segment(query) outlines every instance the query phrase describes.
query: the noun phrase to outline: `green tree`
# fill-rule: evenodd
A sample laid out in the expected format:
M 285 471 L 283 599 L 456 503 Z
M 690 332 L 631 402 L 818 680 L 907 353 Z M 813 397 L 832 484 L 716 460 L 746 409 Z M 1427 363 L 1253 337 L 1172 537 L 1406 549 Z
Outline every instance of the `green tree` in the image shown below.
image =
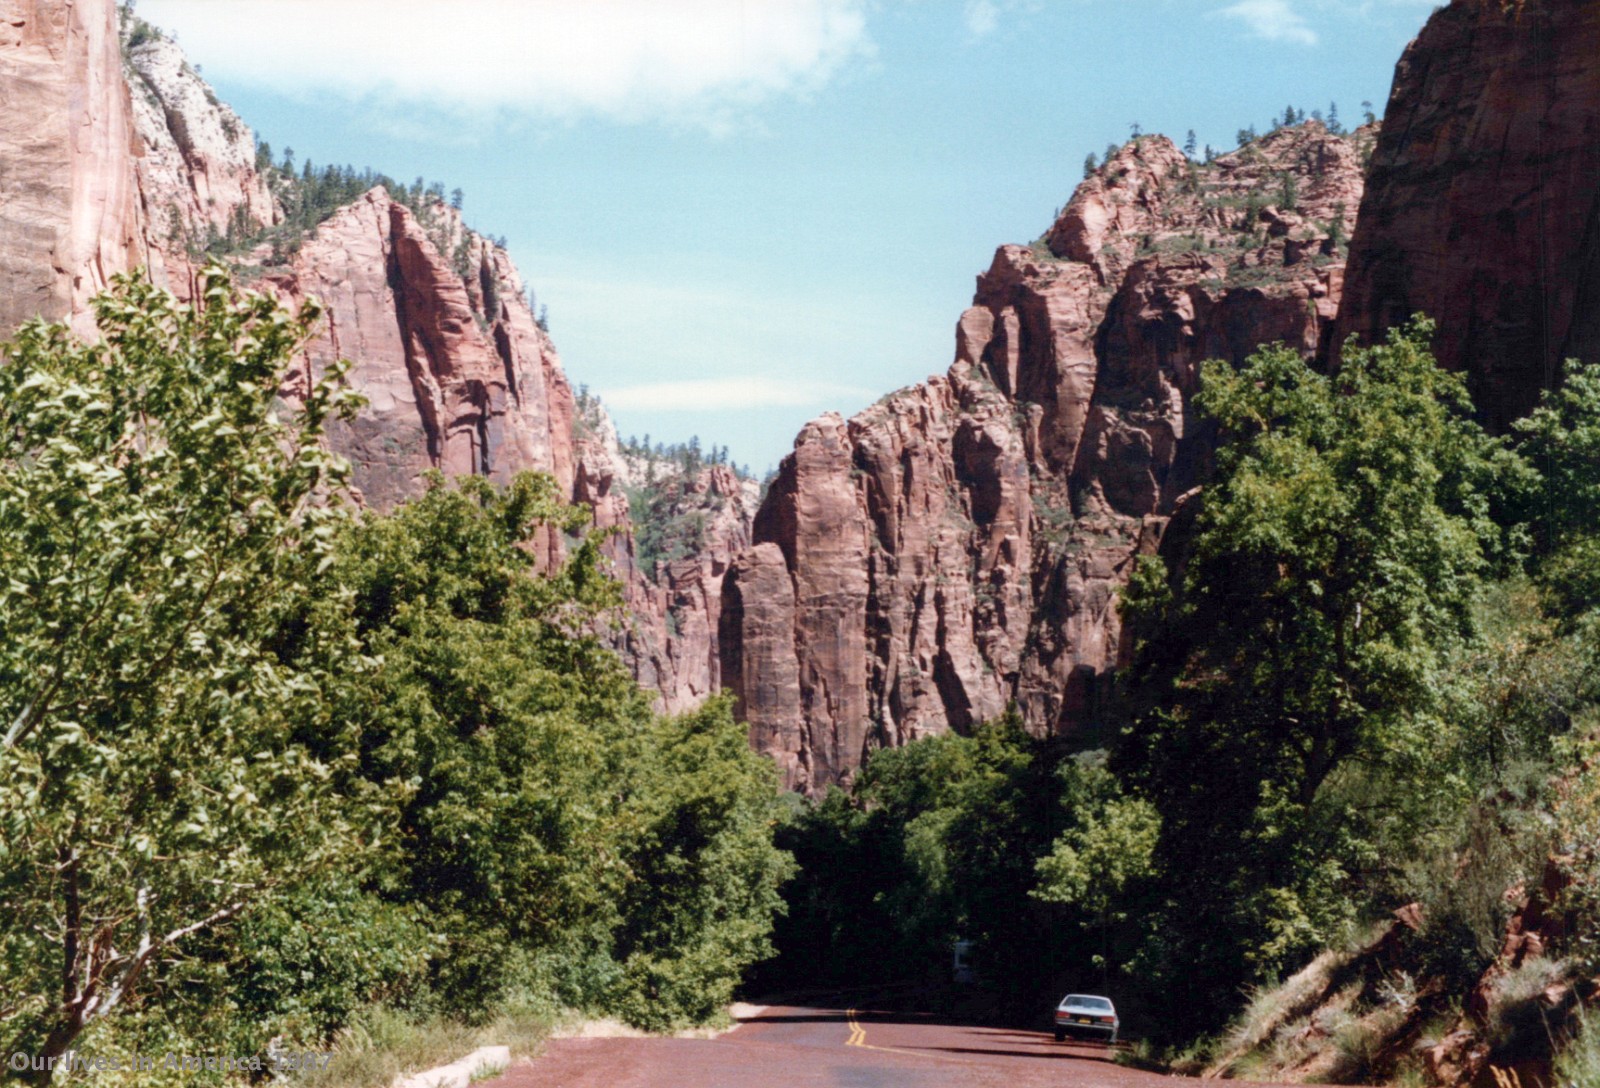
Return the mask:
M 779 962 L 763 970 L 763 980 L 772 985 L 814 984 L 820 969 L 832 983 L 947 980 L 953 939 L 973 940 L 985 986 L 1013 1013 L 1036 1008 L 1076 958 L 1068 947 L 1081 936 L 1078 928 L 1052 924 L 1063 908 L 1028 895 L 1038 881 L 1036 866 L 1070 817 L 1058 802 L 1065 779 L 1054 773 L 1061 756 L 1060 744 L 1029 738 L 1013 712 L 964 736 L 951 734 L 875 752 L 850 798 L 836 789 L 820 802 L 806 806 L 783 829 L 779 841 L 795 853 L 803 877 L 785 889 L 790 912 L 778 925 Z
M 269 297 L 235 292 L 225 272 L 212 265 L 200 273 L 197 301 L 187 306 L 138 277 L 123 277 L 93 303 L 100 340 L 80 343 L 61 325 L 29 323 L 0 355 L 0 698 L 7 728 L 0 742 L 0 1028 L 12 1051 L 59 1057 L 91 1026 L 163 987 L 165 967 L 184 946 L 294 885 L 348 849 L 354 831 L 329 784 L 346 753 L 335 743 L 314 751 L 306 735 L 340 736 L 326 693 L 363 666 L 337 628 L 318 633 L 294 629 L 300 601 L 329 594 L 323 576 L 343 509 L 337 500 L 346 469 L 319 445 L 324 421 L 354 407 L 333 366 L 297 409 L 277 399 L 278 380 L 318 318 L 313 303 L 291 315 Z M 37 1084 L 52 1079 L 47 1069 L 23 1074 Z
M 606 615 L 620 604 L 619 586 L 601 571 L 601 534 L 591 534 L 554 566 L 525 544 L 549 533 L 576 533 L 589 523 L 588 511 L 564 505 L 550 476 L 522 473 L 503 492 L 479 476 L 448 483 L 434 475 L 425 494 L 386 518 L 371 518 L 347 534 L 333 574 L 354 593 L 360 645 L 385 663 L 346 711 L 362 728 L 361 776 L 373 784 L 409 783 L 395 816 L 395 854 L 378 872 L 375 889 L 388 901 L 421 909 L 446 943 L 429 983 L 447 1008 L 472 1016 L 517 993 L 530 993 L 656 1025 L 704 1019 L 728 994 L 746 966 L 763 956 L 787 859 L 771 845 L 777 793 L 770 766 L 754 754 L 721 701 L 679 719 L 662 719 L 599 636 Z
M 1153 856 L 1160 829 L 1160 815 L 1147 800 L 1126 795 L 1113 775 L 1105 767 L 1105 752 L 1091 752 L 1065 763 L 1059 772 L 1064 784 L 1061 804 L 1068 810 L 1071 826 L 1056 839 L 1049 854 L 1036 862 L 1039 883 L 1032 893 L 1039 900 L 1073 905 L 1102 918 L 1129 886 L 1153 873 Z
M 638 823 L 623 847 L 630 879 L 619 909 L 623 920 L 615 934 L 614 956 L 621 969 L 621 986 L 612 1006 L 631 1023 L 658 1029 L 706 1021 L 729 1002 L 746 968 L 772 954 L 772 919 L 781 906 L 778 888 L 794 873 L 792 857 L 773 848 L 773 826 L 779 814 L 772 764 L 750 752 L 746 730 L 733 720 L 730 700 L 719 697 L 692 713 L 661 722 L 644 737 L 638 756 L 638 783 L 627 804 Z
M 1280 181 L 1279 204 L 1280 209 L 1293 212 L 1298 206 L 1298 184 L 1294 174 L 1286 170 L 1282 175 Z
M 1600 608 L 1600 365 L 1567 361 L 1562 386 L 1544 394 L 1538 407 L 1525 419 L 1514 424 L 1522 452 L 1540 476 L 1529 496 L 1527 515 L 1535 534 L 1538 576 L 1556 598 L 1556 611 L 1569 622 Z
M 1336 376 L 1318 375 L 1290 348 L 1264 348 L 1241 370 L 1217 361 L 1204 365 L 1199 406 L 1221 429 L 1216 478 L 1205 490 L 1191 545 L 1176 575 L 1148 562 L 1125 591 L 1125 611 L 1139 634 L 1131 680 L 1137 693 L 1136 720 L 1116 759 L 1163 816 L 1156 862 L 1168 879 L 1166 923 L 1147 945 L 1144 969 L 1157 979 L 1186 964 L 1194 983 L 1223 1003 L 1245 980 L 1270 976 L 1311 951 L 1355 910 L 1351 874 L 1366 856 L 1360 815 L 1330 783 L 1347 766 L 1406 762 L 1439 728 L 1441 681 L 1452 651 L 1474 638 L 1474 604 L 1483 579 L 1507 553 L 1506 535 L 1490 516 L 1497 481 L 1525 476 L 1523 464 L 1475 424 L 1462 380 L 1439 369 L 1426 348 L 1432 325 L 1420 320 L 1376 348 L 1349 350 Z M 1189 1001 L 1184 1017 L 1193 1023 L 1209 1003 Z

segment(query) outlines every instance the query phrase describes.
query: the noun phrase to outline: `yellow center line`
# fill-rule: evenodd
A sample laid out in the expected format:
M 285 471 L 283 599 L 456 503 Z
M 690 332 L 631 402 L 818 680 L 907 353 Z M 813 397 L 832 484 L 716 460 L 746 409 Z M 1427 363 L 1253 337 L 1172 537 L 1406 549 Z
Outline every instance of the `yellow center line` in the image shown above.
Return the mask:
M 846 1042 L 846 1046 L 853 1046 L 875 1051 L 908 1055 L 916 1057 L 947 1061 L 952 1059 L 951 1055 L 933 1054 L 922 1051 L 872 1045 L 867 1043 L 865 1030 L 857 1019 L 857 1010 L 853 1008 L 847 1010 L 847 1022 L 850 1029 L 850 1035 Z

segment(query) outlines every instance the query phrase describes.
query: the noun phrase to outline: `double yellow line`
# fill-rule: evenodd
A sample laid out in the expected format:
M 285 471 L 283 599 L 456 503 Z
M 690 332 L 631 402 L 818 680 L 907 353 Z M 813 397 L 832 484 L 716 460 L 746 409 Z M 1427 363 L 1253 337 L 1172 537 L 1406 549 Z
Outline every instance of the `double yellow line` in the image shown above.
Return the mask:
M 857 1009 L 851 1008 L 847 1010 L 847 1023 L 850 1029 L 850 1034 L 845 1045 L 852 1046 L 865 1047 L 865 1032 L 856 1017 Z

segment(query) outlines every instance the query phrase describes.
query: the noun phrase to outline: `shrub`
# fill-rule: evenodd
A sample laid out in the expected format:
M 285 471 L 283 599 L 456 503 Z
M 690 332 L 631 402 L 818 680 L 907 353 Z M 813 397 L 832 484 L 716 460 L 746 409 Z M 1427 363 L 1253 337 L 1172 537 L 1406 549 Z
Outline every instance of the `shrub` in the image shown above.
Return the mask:
M 1548 1056 L 1551 1048 L 1552 1034 L 1545 991 L 1568 978 L 1568 966 L 1561 961 L 1536 956 L 1495 978 L 1490 985 L 1483 1034 L 1496 1061 L 1504 1063 Z

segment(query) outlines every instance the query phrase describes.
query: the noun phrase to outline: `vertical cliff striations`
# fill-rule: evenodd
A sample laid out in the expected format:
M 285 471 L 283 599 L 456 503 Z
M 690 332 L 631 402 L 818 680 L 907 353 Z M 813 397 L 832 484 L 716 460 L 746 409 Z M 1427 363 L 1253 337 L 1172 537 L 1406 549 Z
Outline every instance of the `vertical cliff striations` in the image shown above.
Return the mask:
M 1130 142 L 1083 184 L 1043 238 L 1030 246 L 1002 246 L 956 329 L 956 361 L 947 374 L 891 395 L 850 420 L 826 415 L 803 429 L 755 519 L 755 547 L 734 561 L 724 592 L 721 649 L 724 682 L 737 694 L 755 746 L 774 755 L 792 787 L 813 791 L 850 778 L 870 750 L 994 718 L 1015 700 L 1031 731 L 1069 731 L 1093 720 L 1121 651 L 1115 595 L 1139 553 L 1151 551 L 1204 463 L 1209 447 L 1188 409 L 1202 359 L 1242 359 L 1262 343 L 1282 340 L 1314 353 L 1328 334 L 1338 306 L 1344 250 L 1362 195 L 1362 154 L 1376 132 L 1333 135 L 1314 122 L 1278 131 L 1207 165 L 1191 161 L 1163 136 Z
M 87 300 L 105 286 L 111 276 L 143 261 L 141 204 L 134 163 L 140 150 L 128 88 L 123 80 L 116 11 L 111 1 L 72 4 L 56 0 L 0 0 L 0 179 L 0 334 L 39 314 L 55 320 L 71 316 L 80 332 L 92 327 L 84 311 Z
M 641 685 L 658 692 L 658 705 L 671 713 L 690 709 L 723 688 L 717 631 L 725 576 L 735 557 L 748 548 L 759 486 L 724 464 L 680 464 L 621 445 L 614 426 L 596 401 L 580 395 L 577 425 L 579 468 L 574 497 L 594 509 L 596 526 L 620 530 L 607 543 L 607 551 L 625 592 L 627 623 L 617 634 L 616 645 Z
M 1579 0 L 1458 0 L 1435 13 L 1399 62 L 1352 246 L 1338 340 L 1353 333 L 1368 342 L 1420 310 L 1439 321 L 1436 351 L 1443 364 L 1467 372 L 1476 403 L 1488 424 L 1499 429 L 1531 408 L 1566 356 L 1600 361 L 1600 5 Z
M 444 204 L 424 205 L 419 216 L 380 187 L 373 189 L 317 226 L 286 264 L 260 267 L 261 282 L 292 301 L 317 296 L 327 309 L 319 338 L 308 349 L 308 364 L 316 371 L 341 356 L 355 362 L 350 382 L 369 402 L 356 421 L 333 428 L 329 441 L 354 464 L 356 486 L 369 504 L 385 510 L 417 492 L 423 472 L 436 468 L 450 475 L 478 474 L 503 481 L 520 470 L 550 471 L 569 494 L 574 480 L 573 402 L 553 345 L 530 313 L 521 280 L 505 252 L 464 227 L 458 213 Z M 266 246 L 246 260 L 271 260 Z

